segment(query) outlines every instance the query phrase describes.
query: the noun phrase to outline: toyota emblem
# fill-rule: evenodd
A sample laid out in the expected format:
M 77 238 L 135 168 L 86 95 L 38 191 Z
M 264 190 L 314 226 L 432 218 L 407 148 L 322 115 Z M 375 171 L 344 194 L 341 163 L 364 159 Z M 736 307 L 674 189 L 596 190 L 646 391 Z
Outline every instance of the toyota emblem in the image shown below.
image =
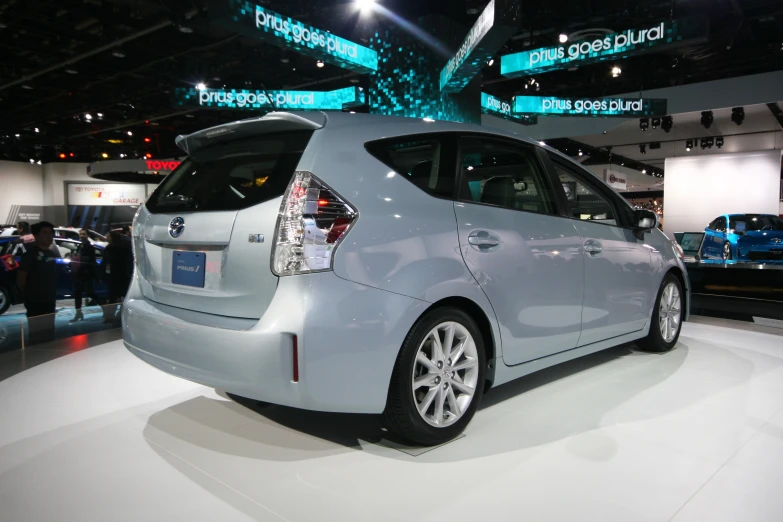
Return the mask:
M 169 226 L 169 233 L 171 237 L 176 238 L 180 237 L 183 232 L 185 227 L 185 223 L 183 217 L 177 217 L 172 219 Z

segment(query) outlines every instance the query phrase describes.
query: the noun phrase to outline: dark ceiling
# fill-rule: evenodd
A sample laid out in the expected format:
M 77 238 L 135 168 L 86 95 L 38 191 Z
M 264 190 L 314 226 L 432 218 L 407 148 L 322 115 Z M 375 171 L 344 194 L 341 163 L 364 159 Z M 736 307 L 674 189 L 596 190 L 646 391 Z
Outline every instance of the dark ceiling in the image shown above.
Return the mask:
M 248 115 L 229 111 L 184 111 L 171 106 L 170 90 L 206 82 L 209 87 L 304 88 L 332 89 L 368 81 L 330 64 L 318 69 L 314 60 L 226 31 L 211 24 L 209 10 L 198 0 L 0 0 L 0 159 L 54 161 L 63 152 L 69 161 L 90 161 L 108 155 L 168 157 L 179 153 L 173 144 L 174 136 Z M 689 0 L 667 1 L 619 0 L 524 0 L 524 24 L 500 54 L 553 44 L 561 32 L 635 28 L 675 16 L 708 15 L 713 29 L 709 45 L 628 59 L 622 62 L 623 75 L 612 79 L 607 63 L 538 76 L 539 94 L 599 96 L 783 69 L 783 0 Z M 269 8 L 356 41 L 364 41 L 375 31 L 376 17 L 359 17 L 351 0 L 290 1 L 260 1 Z M 487 2 L 478 0 L 379 0 L 387 8 L 410 21 L 429 14 L 441 14 L 469 27 Z M 506 98 L 524 92 L 525 79 L 502 79 L 498 64 L 484 69 L 484 90 Z

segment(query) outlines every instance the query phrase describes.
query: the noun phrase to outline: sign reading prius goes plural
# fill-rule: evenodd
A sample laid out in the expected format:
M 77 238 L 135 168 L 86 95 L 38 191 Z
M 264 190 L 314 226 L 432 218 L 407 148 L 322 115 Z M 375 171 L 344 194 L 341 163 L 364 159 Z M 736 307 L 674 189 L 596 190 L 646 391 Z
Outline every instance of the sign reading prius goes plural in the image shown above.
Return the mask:
M 481 110 L 483 114 L 488 114 L 519 123 L 525 125 L 532 125 L 537 123 L 537 117 L 525 115 L 513 115 L 513 106 L 512 102 L 506 101 L 489 94 L 481 92 Z
M 706 19 L 684 19 L 658 23 L 648 28 L 627 30 L 619 33 L 609 34 L 602 38 L 582 40 L 554 47 L 542 48 L 508 55 L 501 57 L 501 74 L 507 77 L 517 77 L 540 73 L 639 54 L 651 49 L 659 51 L 664 49 L 708 40 L 708 24 Z
M 207 5 L 214 22 L 228 29 L 253 38 L 259 38 L 267 43 L 291 50 L 359 73 L 371 73 L 378 69 L 378 54 L 373 50 L 323 30 L 270 10 L 247 0 L 207 0 Z M 321 8 L 318 2 L 311 2 L 312 9 Z
M 487 63 L 502 47 L 505 42 L 517 31 L 520 13 L 519 0 L 491 0 L 470 30 L 455 54 L 446 64 L 440 74 L 440 88 L 443 93 L 456 93 L 462 91 Z
M 365 94 L 363 88 L 355 86 L 326 92 L 318 91 L 273 91 L 238 89 L 174 89 L 175 105 L 186 106 L 198 106 L 208 108 L 225 108 L 255 110 L 341 110 L 365 104 Z
M 516 114 L 562 116 L 583 116 L 622 117 L 627 118 L 651 116 L 662 116 L 667 114 L 667 99 L 617 98 L 571 98 L 524 96 L 515 96 L 512 112 Z

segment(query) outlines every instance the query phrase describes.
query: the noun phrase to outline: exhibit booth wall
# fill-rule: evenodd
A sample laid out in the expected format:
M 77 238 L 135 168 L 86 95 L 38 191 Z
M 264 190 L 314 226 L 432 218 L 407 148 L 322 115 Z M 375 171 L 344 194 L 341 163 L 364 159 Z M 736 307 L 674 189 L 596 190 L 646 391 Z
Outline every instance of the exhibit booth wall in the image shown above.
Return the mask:
M 1 224 L 13 224 L 20 219 L 32 223 L 44 219 L 58 225 L 69 225 L 67 206 L 67 183 L 94 183 L 107 184 L 112 182 L 97 180 L 87 176 L 87 163 L 49 163 L 40 165 L 23 162 L 0 161 L 0 220 Z M 146 194 L 150 194 L 157 185 L 146 185 Z
M 668 233 L 703 231 L 707 224 L 722 214 L 745 213 L 778 214 L 780 210 L 781 168 L 781 150 L 691 157 L 667 158 L 665 162 L 665 191 L 664 214 L 666 218 L 663 230 Z

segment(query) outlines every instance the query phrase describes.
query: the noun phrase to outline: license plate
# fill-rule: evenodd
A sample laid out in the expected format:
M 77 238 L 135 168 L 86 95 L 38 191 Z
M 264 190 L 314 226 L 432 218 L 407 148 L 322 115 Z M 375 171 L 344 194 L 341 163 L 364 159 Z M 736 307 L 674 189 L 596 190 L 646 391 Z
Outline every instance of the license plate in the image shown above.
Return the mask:
M 206 255 L 202 252 L 174 251 L 172 265 L 172 283 L 187 286 L 203 288 L 205 279 L 205 265 Z

